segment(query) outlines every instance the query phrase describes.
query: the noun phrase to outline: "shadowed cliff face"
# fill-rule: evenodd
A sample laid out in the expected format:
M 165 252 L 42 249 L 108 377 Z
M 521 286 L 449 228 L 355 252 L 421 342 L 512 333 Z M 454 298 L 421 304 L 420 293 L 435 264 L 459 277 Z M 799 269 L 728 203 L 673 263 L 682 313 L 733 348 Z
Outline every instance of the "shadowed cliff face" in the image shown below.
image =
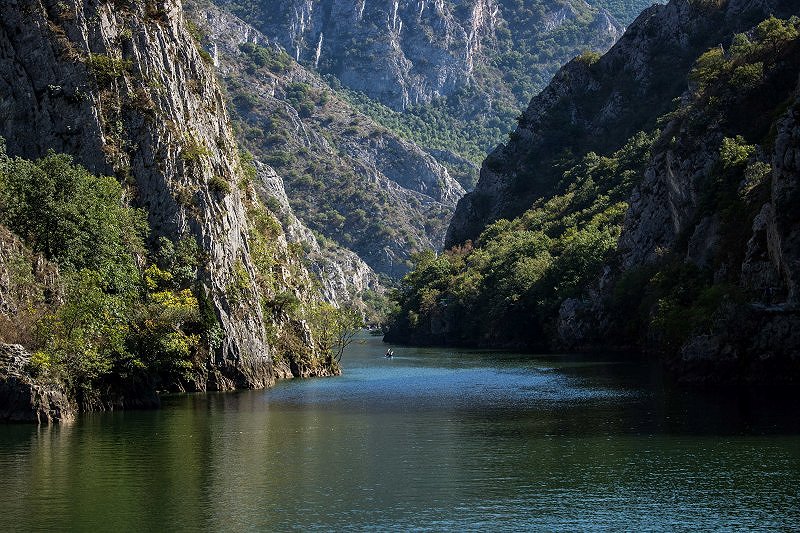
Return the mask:
M 664 6 L 653 6 L 642 13 L 609 52 L 598 59 L 585 56 L 573 60 L 558 72 L 549 86 L 532 100 L 507 144 L 499 146 L 483 163 L 479 181 L 475 189 L 460 201 L 448 231 L 446 247 L 475 239 L 488 224 L 502 218 L 514 218 L 529 208 L 537 198 L 557 193 L 562 168 L 558 162 L 565 157 L 581 156 L 590 150 L 605 155 L 620 146 L 637 131 L 654 129 L 657 118 L 671 109 L 673 99 L 679 97 L 687 87 L 687 75 L 696 58 L 713 45 L 729 42 L 734 33 L 748 30 L 771 13 L 777 16 L 788 16 L 796 12 L 791 2 L 776 0 L 732 0 L 718 4 L 685 0 L 675 0 Z
M 173 0 L 124 1 L 70 0 L 10 0 L 0 6 L 0 134 L 7 139 L 8 153 L 34 159 L 50 150 L 68 153 L 92 172 L 115 175 L 128 184 L 132 202 L 146 210 L 154 238 L 192 236 L 207 258 L 198 274 L 225 334 L 223 344 L 212 354 L 199 386 L 217 389 L 267 386 L 273 379 L 270 346 L 266 344 L 262 310 L 248 243 L 247 191 L 239 187 L 242 171 L 221 93 L 211 71 L 186 30 L 180 2 Z M 247 276 L 249 289 L 233 299 L 227 289 L 236 277 Z M 284 279 L 287 289 L 297 280 Z

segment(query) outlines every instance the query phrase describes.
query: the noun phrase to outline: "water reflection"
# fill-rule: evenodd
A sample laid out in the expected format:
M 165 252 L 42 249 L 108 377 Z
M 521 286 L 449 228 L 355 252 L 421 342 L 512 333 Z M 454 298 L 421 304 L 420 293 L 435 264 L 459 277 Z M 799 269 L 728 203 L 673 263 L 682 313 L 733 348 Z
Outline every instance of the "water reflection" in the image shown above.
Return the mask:
M 527 356 L 398 348 L 394 361 L 382 358 L 383 348 L 376 339 L 366 339 L 348 352 L 344 377 L 282 383 L 268 391 L 166 397 L 162 411 L 88 415 L 71 427 L 0 426 L 0 473 L 7 489 L 0 510 L 14 529 L 135 530 L 394 529 L 499 529 L 616 527 L 675 528 L 699 527 L 792 528 L 800 518 L 800 443 L 796 395 L 739 394 L 730 402 L 715 394 L 670 390 L 654 368 L 618 357 L 578 356 Z

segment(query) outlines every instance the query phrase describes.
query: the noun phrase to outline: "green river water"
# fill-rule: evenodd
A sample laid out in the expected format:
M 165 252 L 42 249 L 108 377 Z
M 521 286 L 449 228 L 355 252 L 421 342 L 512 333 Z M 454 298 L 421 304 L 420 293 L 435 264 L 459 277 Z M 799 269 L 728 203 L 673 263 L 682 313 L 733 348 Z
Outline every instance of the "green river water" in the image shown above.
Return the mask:
M 268 391 L 165 396 L 162 409 L 85 415 L 71 426 L 0 425 L 0 531 L 109 531 L 420 530 L 441 531 L 514 530 L 791 530 L 800 528 L 800 412 L 797 392 L 703 393 L 669 389 L 652 367 L 611 355 L 543 356 L 396 347 L 394 360 L 381 357 L 386 348 L 378 339 L 365 336 L 346 351 L 343 377 L 282 382 Z

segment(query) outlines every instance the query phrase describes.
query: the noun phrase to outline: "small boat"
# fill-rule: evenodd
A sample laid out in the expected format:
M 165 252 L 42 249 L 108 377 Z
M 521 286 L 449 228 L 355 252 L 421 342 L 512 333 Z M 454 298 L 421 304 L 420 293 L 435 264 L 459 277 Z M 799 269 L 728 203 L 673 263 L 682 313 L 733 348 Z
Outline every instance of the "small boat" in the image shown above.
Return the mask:
M 393 350 L 387 350 L 387 351 L 384 357 L 387 358 L 392 358 L 394 354 Z

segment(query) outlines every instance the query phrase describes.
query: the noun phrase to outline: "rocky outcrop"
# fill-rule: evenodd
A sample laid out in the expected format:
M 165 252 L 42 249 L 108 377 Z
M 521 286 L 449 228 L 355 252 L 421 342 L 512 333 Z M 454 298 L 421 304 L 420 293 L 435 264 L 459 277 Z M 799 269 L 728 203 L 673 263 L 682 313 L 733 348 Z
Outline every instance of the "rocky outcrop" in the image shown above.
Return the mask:
M 747 31 L 770 14 L 789 16 L 796 11 L 790 2 L 778 0 L 731 0 L 720 7 L 690 0 L 674 0 L 666 5 L 656 5 L 646 10 L 635 20 L 609 52 L 598 59 L 590 55 L 579 56 L 560 70 L 547 88 L 531 100 L 509 142 L 498 147 L 484 162 L 476 189 L 460 201 L 448 230 L 446 248 L 476 238 L 488 224 L 501 218 L 514 218 L 529 208 L 537 198 L 559 193 L 559 158 L 568 153 L 579 156 L 591 151 L 603 154 L 615 150 L 637 131 L 649 131 L 654 128 L 656 119 L 671 110 L 672 101 L 686 90 L 688 71 L 698 56 L 713 45 L 729 42 L 735 32 Z M 664 170 L 688 166 L 696 168 L 699 163 L 677 160 L 666 151 L 658 163 Z M 673 207 L 678 218 L 684 208 L 679 200 Z M 647 201 L 659 202 L 657 195 L 649 195 Z M 663 220 L 652 220 L 653 228 L 663 224 Z M 661 228 L 667 232 L 675 231 L 667 224 Z M 691 191 L 680 188 L 681 193 L 691 195 Z M 702 154 L 696 154 L 699 162 L 704 160 Z
M 212 352 L 201 385 L 205 388 L 263 387 L 273 382 L 271 347 L 267 344 L 254 267 L 249 252 L 245 192 L 239 186 L 242 174 L 223 99 L 212 70 L 187 32 L 179 0 L 150 0 L 146 2 L 86 0 L 11 0 L 0 7 L 0 135 L 7 139 L 9 154 L 37 159 L 49 150 L 68 153 L 94 173 L 116 175 L 130 185 L 131 201 L 147 211 L 153 237 L 164 236 L 174 240 L 185 235 L 193 237 L 208 259 L 198 274 L 225 335 L 220 347 Z M 251 289 L 244 297 L 229 298 L 226 290 L 239 270 L 246 272 Z
M 779 126 L 779 133 L 776 139 L 773 161 L 774 170 L 771 186 L 771 202 L 764 206 L 762 213 L 768 214 L 766 237 L 766 250 L 786 289 L 786 302 L 793 306 L 800 304 L 800 213 L 797 208 L 800 203 L 800 86 L 795 98 Z M 754 240 L 758 238 L 759 229 L 757 220 L 754 224 Z
M 450 176 L 448 171 L 431 156 L 418 147 L 391 134 L 376 125 L 370 125 L 374 132 L 370 132 L 365 136 L 343 139 L 343 149 L 356 161 L 382 175 L 404 189 L 418 193 L 439 203 L 452 208 L 466 191 Z M 433 242 L 441 241 L 441 235 L 432 237 Z
M 326 242 L 324 247 L 312 232 L 295 215 L 290 205 L 283 181 L 271 167 L 260 162 L 256 162 L 257 176 L 256 186 L 265 203 L 271 204 L 273 199 L 277 201 L 280 207 L 277 211 L 289 241 L 303 246 L 312 270 L 321 283 L 321 295 L 324 300 L 338 307 L 346 306 L 358 308 L 363 305 L 362 298 L 367 290 L 381 295 L 384 290 L 376 273 L 354 253 L 340 247 L 332 242 Z
M 321 3 L 302 0 L 282 0 L 265 6 L 263 31 L 286 48 L 295 60 L 316 66 L 325 72 L 334 72 L 344 85 L 365 93 L 397 109 L 402 109 L 412 104 L 429 101 L 436 96 L 449 94 L 469 80 L 477 52 L 483 39 L 494 31 L 498 7 L 493 0 L 481 0 L 462 21 L 454 14 L 454 6 L 448 2 L 408 1 L 370 2 L 366 0 L 327 0 Z
M 652 263 L 672 249 L 677 238 L 693 223 L 699 194 L 695 185 L 702 182 L 700 178 L 709 174 L 718 158 L 719 146 L 723 136 L 718 132 L 711 132 L 700 144 L 694 139 L 681 138 L 691 146 L 667 147 L 655 154 L 644 176 L 642 183 L 634 191 L 629 201 L 630 207 L 626 215 L 625 229 L 619 243 L 624 269 L 647 263 Z M 705 234 L 713 233 L 714 219 L 703 219 L 692 232 L 689 254 L 698 262 L 703 262 L 697 255 L 708 251 L 711 244 Z
M 63 386 L 55 382 L 49 382 L 32 377 L 29 369 L 31 365 L 30 354 L 20 345 L 0 343 L 0 422 L 36 422 L 42 424 L 73 422 L 79 406 L 70 398 Z
M 668 367 L 680 380 L 708 382 L 798 380 L 800 340 L 795 333 L 798 323 L 797 279 L 800 272 L 800 218 L 795 207 L 800 199 L 800 59 L 795 38 L 773 48 L 757 89 L 734 86 L 724 75 L 705 89 L 693 88 L 682 97 L 682 105 L 671 120 L 666 122 L 645 174 L 631 196 L 617 252 L 616 278 L 651 267 L 653 273 L 676 259 L 697 269 L 679 291 L 707 277 L 708 294 L 724 294 L 719 303 L 709 307 L 708 326 L 691 324 L 687 335 L 674 350 L 664 345 L 667 339 L 657 333 L 648 347 L 668 355 Z M 581 329 L 565 327 L 579 321 L 578 307 L 564 303 L 558 332 L 571 342 L 595 339 L 609 328 L 597 322 L 609 312 L 601 306 L 588 314 L 597 326 Z M 739 145 L 746 155 L 740 161 L 723 160 L 724 145 Z M 774 142 L 759 143 L 770 136 L 774 131 Z M 746 138 L 756 142 L 745 149 Z
M 739 272 L 740 284 L 756 297 L 746 305 L 724 305 L 716 311 L 713 324 L 708 332 L 691 337 L 682 347 L 678 358 L 672 363 L 684 380 L 719 380 L 742 379 L 755 381 L 767 379 L 797 379 L 800 366 L 800 311 L 797 282 L 800 271 L 800 219 L 796 207 L 800 197 L 800 85 L 793 102 L 779 122 L 770 178 L 769 197 L 752 221 L 752 234 L 748 241 Z
M 800 360 L 800 308 L 786 305 L 766 306 L 755 304 L 744 306 L 724 306 L 716 311 L 710 332 L 693 336 L 681 348 L 679 354 L 668 362 L 670 370 L 683 382 L 726 383 L 739 381 L 748 382 L 764 382 L 797 381 Z

